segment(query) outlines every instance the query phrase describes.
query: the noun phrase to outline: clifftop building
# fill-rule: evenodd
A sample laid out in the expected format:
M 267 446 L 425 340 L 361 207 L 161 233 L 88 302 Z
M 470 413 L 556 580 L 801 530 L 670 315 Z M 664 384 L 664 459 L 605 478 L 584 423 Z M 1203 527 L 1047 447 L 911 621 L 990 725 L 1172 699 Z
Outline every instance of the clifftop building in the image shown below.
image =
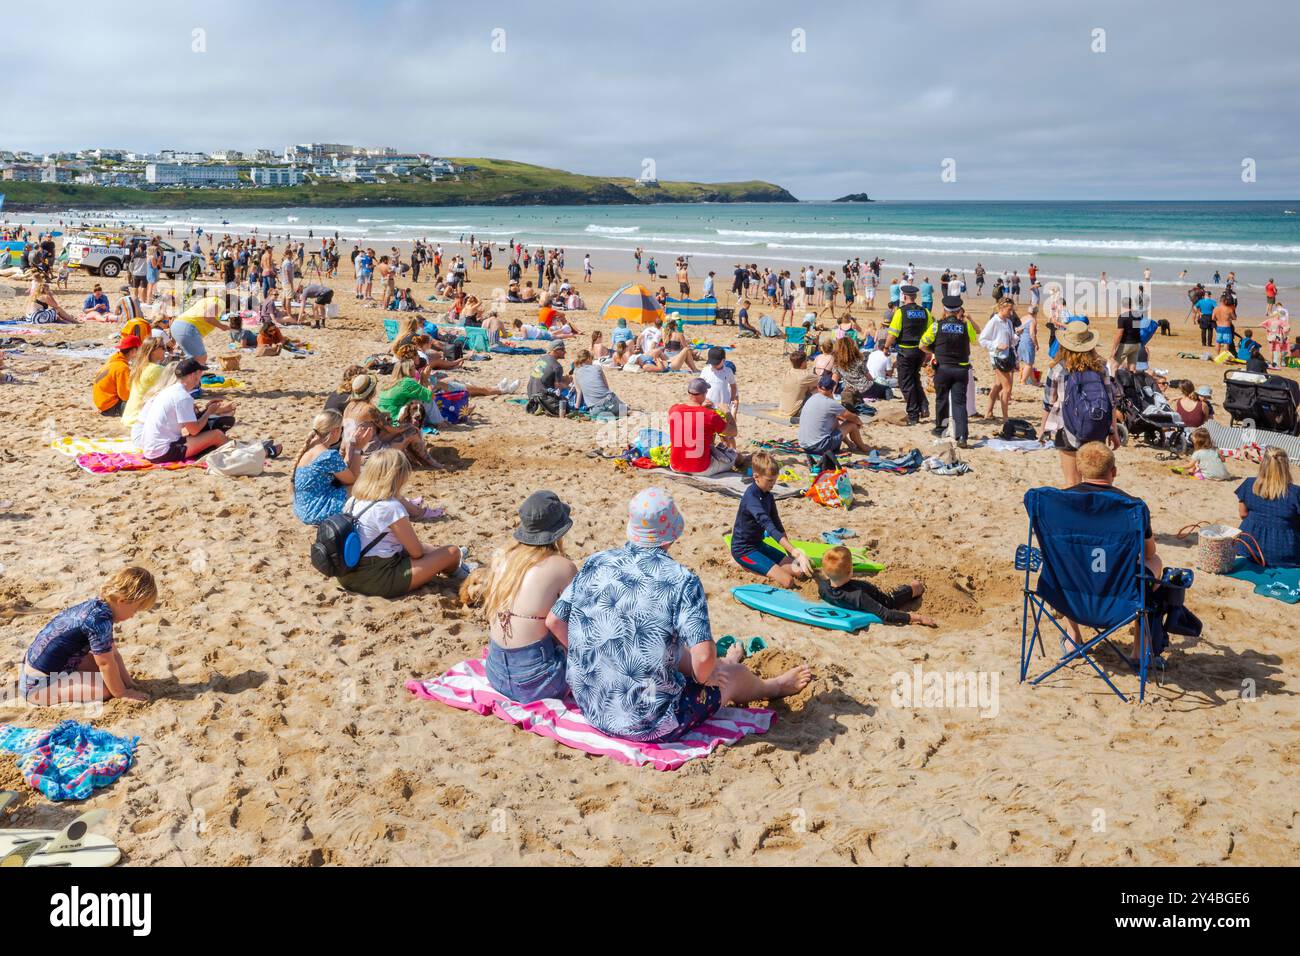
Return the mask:
M 239 182 L 238 167 L 225 165 L 197 165 L 166 163 L 148 163 L 145 170 L 146 183 L 158 185 L 180 185 L 235 184 Z

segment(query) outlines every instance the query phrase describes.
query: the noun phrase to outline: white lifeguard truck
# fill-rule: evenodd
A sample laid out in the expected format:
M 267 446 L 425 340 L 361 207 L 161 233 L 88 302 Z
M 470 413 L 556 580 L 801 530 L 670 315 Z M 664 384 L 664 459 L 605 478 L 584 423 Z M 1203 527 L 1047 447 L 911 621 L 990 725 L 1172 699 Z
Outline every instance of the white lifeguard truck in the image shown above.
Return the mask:
M 84 269 L 91 274 L 114 279 L 127 268 L 133 241 L 149 242 L 153 237 L 141 233 L 122 230 L 91 229 L 72 233 L 63 241 L 69 267 Z M 197 257 L 201 274 L 202 258 L 189 251 L 179 250 L 160 238 L 159 245 L 163 253 L 162 273 L 171 277 L 180 273 Z

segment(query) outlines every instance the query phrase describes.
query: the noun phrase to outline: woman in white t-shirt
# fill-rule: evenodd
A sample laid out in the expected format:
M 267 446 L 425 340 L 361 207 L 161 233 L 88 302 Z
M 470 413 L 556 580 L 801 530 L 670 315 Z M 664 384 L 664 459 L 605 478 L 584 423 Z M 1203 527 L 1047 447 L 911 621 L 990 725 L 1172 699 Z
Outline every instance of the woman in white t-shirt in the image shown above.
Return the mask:
M 1017 367 L 1016 346 L 1017 338 L 1011 318 L 1014 311 L 1014 304 L 1011 298 L 1005 297 L 999 301 L 997 309 L 979 335 L 979 344 L 988 350 L 994 374 L 994 383 L 990 391 L 987 418 L 991 419 L 1000 400 L 1003 422 L 1008 418 L 1013 385 L 1013 375 Z
M 657 322 L 646 326 L 637 337 L 638 350 L 642 353 L 649 354 L 662 343 L 663 334 Z
M 421 587 L 437 575 L 446 575 L 451 582 L 461 582 L 470 572 L 463 562 L 464 550 L 454 546 L 426 547 L 418 538 L 401 492 L 410 477 L 410 466 L 405 454 L 391 447 L 372 454 L 365 463 L 342 510 L 356 518 L 363 556 L 354 570 L 338 577 L 339 583 L 348 590 L 371 596 L 396 597 Z

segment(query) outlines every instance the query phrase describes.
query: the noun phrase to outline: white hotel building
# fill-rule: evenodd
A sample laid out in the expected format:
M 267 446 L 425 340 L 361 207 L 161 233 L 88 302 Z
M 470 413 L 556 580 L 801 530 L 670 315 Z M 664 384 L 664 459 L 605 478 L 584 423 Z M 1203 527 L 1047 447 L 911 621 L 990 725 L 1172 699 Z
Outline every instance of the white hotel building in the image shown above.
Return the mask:
M 145 169 L 145 178 L 147 183 L 161 185 L 228 184 L 235 184 L 239 182 L 238 167 L 226 165 L 194 165 L 174 163 L 148 163 Z

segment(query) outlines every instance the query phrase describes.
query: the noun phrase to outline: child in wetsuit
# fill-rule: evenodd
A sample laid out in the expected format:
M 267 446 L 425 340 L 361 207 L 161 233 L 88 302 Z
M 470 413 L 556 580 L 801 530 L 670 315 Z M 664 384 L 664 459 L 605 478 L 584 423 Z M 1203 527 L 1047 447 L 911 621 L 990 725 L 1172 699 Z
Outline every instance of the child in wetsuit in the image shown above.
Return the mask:
M 761 451 L 754 454 L 751 460 L 753 482 L 746 490 L 740 502 L 732 533 L 731 552 L 733 558 L 743 569 L 765 576 L 780 587 L 795 587 L 798 578 L 807 578 L 812 570 L 807 556 L 790 542 L 780 519 L 772 492 L 779 475 L 779 467 L 770 454 Z M 780 549 L 765 542 L 767 538 L 779 543 Z
M 819 594 L 824 601 L 835 606 L 874 614 L 887 624 L 901 625 L 910 624 L 937 627 L 938 621 L 916 612 L 898 611 L 900 605 L 921 596 L 925 586 L 919 581 L 897 587 L 887 593 L 868 581 L 852 579 L 853 559 L 848 547 L 838 546 L 828 550 L 822 557 L 821 572 L 817 579 Z
M 128 567 L 112 575 L 102 586 L 99 596 L 61 611 L 36 636 L 23 658 L 20 679 L 22 697 L 30 703 L 44 705 L 71 702 L 97 701 L 115 697 L 136 702 L 148 701 L 147 695 L 136 689 L 114 641 L 113 627 L 156 605 L 157 589 L 152 573 L 142 568 Z

